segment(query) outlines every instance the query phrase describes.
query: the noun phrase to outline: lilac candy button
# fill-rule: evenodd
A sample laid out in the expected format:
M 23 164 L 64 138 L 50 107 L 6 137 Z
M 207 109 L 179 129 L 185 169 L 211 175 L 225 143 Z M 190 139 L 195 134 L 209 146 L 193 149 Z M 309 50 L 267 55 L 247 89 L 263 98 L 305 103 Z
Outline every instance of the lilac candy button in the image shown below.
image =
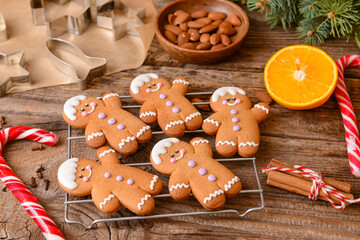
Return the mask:
M 118 124 L 117 128 L 120 130 L 123 130 L 125 127 L 125 125 L 123 124 Z
M 134 180 L 130 179 L 128 179 L 127 182 L 128 185 L 130 185 L 134 184 Z
M 199 171 L 200 175 L 206 175 L 207 174 L 207 170 L 203 168 L 200 168 Z
M 171 110 L 175 113 L 177 113 L 181 110 L 177 107 L 175 107 Z
M 216 181 L 217 177 L 216 179 L 216 176 L 212 175 L 209 175 L 208 178 L 208 180 L 212 182 L 215 181 Z
M 121 182 L 123 179 L 123 177 L 121 176 L 117 176 L 116 179 L 117 181 Z
M 232 109 L 231 112 L 232 115 L 234 115 L 238 113 L 238 111 L 234 109 Z
M 161 95 L 160 93 L 160 98 L 163 99 L 165 99 L 167 97 L 163 92 Z
M 239 119 L 237 117 L 233 117 L 235 118 L 232 118 L 232 122 L 235 123 L 239 122 Z
M 233 131 L 239 131 L 240 129 L 241 128 L 237 125 L 236 124 L 233 128 Z
M 109 120 L 108 118 L 108 124 L 112 125 L 116 123 L 116 120 L 114 118 L 110 118 Z
M 167 100 L 166 105 L 170 107 L 173 106 L 173 102 L 172 101 L 168 101 Z
M 191 160 L 188 162 L 188 166 L 193 168 L 194 167 L 197 165 L 195 161 Z
M 109 178 L 110 177 L 110 173 L 108 172 L 107 171 L 104 175 L 104 177 Z
M 99 113 L 98 116 L 99 119 L 104 119 L 106 116 L 106 114 L 104 113 Z

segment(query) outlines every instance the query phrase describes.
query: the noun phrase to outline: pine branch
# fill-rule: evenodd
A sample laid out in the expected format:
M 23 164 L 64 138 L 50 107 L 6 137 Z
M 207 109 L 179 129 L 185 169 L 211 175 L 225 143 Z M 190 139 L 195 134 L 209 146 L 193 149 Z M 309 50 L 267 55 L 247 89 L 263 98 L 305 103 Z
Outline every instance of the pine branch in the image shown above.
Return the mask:
M 268 22 L 270 26 L 270 28 L 274 28 L 276 26 L 281 23 L 282 26 L 284 30 L 286 30 L 299 22 L 299 15 L 297 7 L 298 0 L 271 0 L 267 3 L 269 7 L 267 12 L 266 10 L 265 18 Z

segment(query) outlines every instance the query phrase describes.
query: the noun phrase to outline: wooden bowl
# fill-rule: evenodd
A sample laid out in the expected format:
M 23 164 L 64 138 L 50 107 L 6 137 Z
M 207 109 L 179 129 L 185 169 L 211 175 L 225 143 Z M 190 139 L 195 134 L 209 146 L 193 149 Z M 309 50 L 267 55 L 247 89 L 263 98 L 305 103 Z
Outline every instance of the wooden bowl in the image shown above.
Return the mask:
M 178 0 L 173 2 L 172 2 L 161 9 L 156 18 L 155 25 L 156 36 L 163 49 L 170 55 L 179 61 L 196 64 L 210 64 L 220 62 L 226 60 L 240 49 L 249 29 L 249 21 L 246 13 L 237 5 L 227 0 Z M 177 10 L 183 10 L 190 13 L 191 11 L 203 10 L 210 12 L 217 11 L 227 14 L 227 20 L 232 13 L 240 17 L 242 24 L 236 27 L 237 33 L 231 37 L 232 44 L 224 48 L 216 50 L 196 50 L 183 48 L 171 42 L 164 37 L 164 25 L 169 24 L 167 18 L 168 14 L 172 14 Z

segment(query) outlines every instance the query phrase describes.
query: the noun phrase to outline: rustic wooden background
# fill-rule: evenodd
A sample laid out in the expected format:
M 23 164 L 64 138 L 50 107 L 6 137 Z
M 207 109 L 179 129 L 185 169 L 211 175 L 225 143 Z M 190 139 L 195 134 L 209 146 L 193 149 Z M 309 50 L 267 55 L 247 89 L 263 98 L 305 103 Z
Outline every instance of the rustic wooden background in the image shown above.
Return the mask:
M 278 50 L 288 45 L 301 43 L 297 38 L 295 31 L 284 32 L 279 28 L 270 31 L 262 17 L 256 13 L 249 13 L 251 28 L 243 47 L 234 57 L 221 64 L 204 66 L 186 64 L 176 61 L 163 51 L 155 38 L 143 66 L 138 69 L 118 73 L 95 80 L 87 91 L 81 92 L 73 85 L 48 88 L 8 95 L 0 100 L 0 115 L 6 116 L 6 126 L 26 125 L 51 130 L 59 136 L 59 143 L 40 152 L 30 150 L 37 144 L 26 141 L 9 143 L 5 149 L 5 157 L 12 168 L 38 198 L 68 239 L 151 239 L 176 238 L 180 239 L 197 238 L 215 239 L 242 238 L 273 238 L 330 239 L 351 239 L 358 238 L 360 234 L 360 207 L 354 204 L 342 211 L 336 210 L 326 202 L 310 200 L 304 197 L 265 185 L 265 176 L 260 174 L 265 200 L 265 209 L 253 212 L 241 219 L 233 215 L 213 215 L 193 217 L 180 217 L 140 221 L 103 223 L 96 225 L 95 229 L 86 230 L 79 225 L 64 224 L 64 194 L 57 184 L 56 176 L 58 167 L 67 157 L 67 126 L 61 116 L 62 107 L 67 98 L 81 93 L 91 96 L 100 96 L 106 92 L 117 92 L 127 96 L 130 82 L 138 74 L 154 72 L 169 79 L 182 75 L 191 81 L 190 91 L 212 91 L 223 85 L 234 85 L 244 88 L 255 103 L 255 92 L 265 89 L 263 81 L 263 69 L 268 59 Z M 258 170 L 266 165 L 272 157 L 294 164 L 302 164 L 322 173 L 323 175 L 351 183 L 354 195 L 359 196 L 360 179 L 353 177 L 349 171 L 342 120 L 336 99 L 332 96 L 328 102 L 317 109 L 306 111 L 294 111 L 286 109 L 276 104 L 272 105 L 271 116 L 261 126 L 262 142 L 257 157 Z M 43 239 L 42 234 L 12 194 L 4 188 L 4 184 L 0 181 L 0 239 Z M 169 199 L 158 199 L 154 214 L 185 211 L 202 210 L 196 200 L 192 198 L 183 202 L 175 202 Z M 349 40 L 329 40 L 321 48 L 336 59 L 344 55 L 360 53 L 353 39 Z M 92 203 L 69 208 L 69 217 L 89 224 L 94 219 L 104 217 Z M 360 70 L 351 69 L 346 71 L 346 83 L 356 111 L 360 114 Z M 245 189 L 256 188 L 256 183 L 250 162 L 227 164 L 241 177 Z M 237 208 L 242 211 L 260 204 L 258 194 L 243 194 L 227 202 L 227 207 Z M 153 140 L 124 162 L 149 162 L 149 154 L 153 145 L 163 136 L 156 136 Z M 72 144 L 74 156 L 95 158 L 95 150 L 90 149 L 81 139 Z M 50 179 L 50 188 L 46 192 L 43 180 L 37 179 L 38 188 L 30 188 L 31 177 L 36 177 L 35 171 L 41 164 L 45 167 L 44 178 Z M 129 211 L 123 209 L 114 216 L 132 216 Z M 74 134 L 83 134 L 82 130 L 74 130 Z M 190 140 L 194 135 L 188 134 L 184 139 Z M 148 166 L 147 171 L 156 172 Z M 165 1 L 158 1 L 158 7 Z M 162 176 L 163 181 L 167 182 L 167 178 Z M 131 100 L 124 104 L 132 104 Z

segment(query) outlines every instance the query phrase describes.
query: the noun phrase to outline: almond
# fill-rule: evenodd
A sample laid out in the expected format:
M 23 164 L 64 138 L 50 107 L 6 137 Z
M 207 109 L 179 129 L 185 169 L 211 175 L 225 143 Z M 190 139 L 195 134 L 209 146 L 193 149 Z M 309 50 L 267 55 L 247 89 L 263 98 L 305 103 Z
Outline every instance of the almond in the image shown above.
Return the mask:
M 215 33 L 216 34 L 212 34 L 210 37 L 210 43 L 213 45 L 215 45 L 219 43 L 221 39 L 220 40 L 220 35 Z
M 167 39 L 172 42 L 175 43 L 177 39 L 176 35 L 172 32 L 167 30 L 165 30 L 164 34 L 166 38 Z
M 169 14 L 168 16 L 168 20 L 169 24 L 172 24 L 173 26 L 174 22 L 174 21 L 176 17 L 174 14 Z
M 206 24 L 199 22 L 193 21 L 189 21 L 187 24 L 188 27 L 191 28 L 198 28 L 196 29 L 203 28 L 205 25 L 206 27 Z
M 204 104 L 205 105 L 196 105 L 196 109 L 197 108 L 200 110 L 207 111 L 211 111 L 209 106 Z M 198 98 L 192 98 L 191 101 L 193 103 L 199 103 L 204 102 L 204 101 Z
M 236 31 L 232 26 L 232 25 L 229 21 L 225 21 L 223 22 L 219 25 L 219 29 L 218 29 L 220 34 L 224 34 L 230 36 L 235 34 L 236 32 Z
M 181 14 L 185 14 L 184 13 L 188 14 L 188 13 L 182 10 L 178 10 L 174 12 L 174 15 L 177 16 Z
M 217 26 L 213 25 L 209 24 L 211 25 L 208 25 L 204 27 L 199 30 L 200 33 L 206 33 L 211 32 L 217 29 Z
M 183 43 L 187 43 L 189 40 L 189 34 L 187 32 L 183 32 L 179 34 L 177 38 L 178 45 L 182 45 Z
M 176 17 L 174 21 L 174 25 L 178 25 L 185 22 L 189 20 L 190 16 L 188 13 L 184 12 L 183 13 L 179 13 L 177 16 L 175 13 Z
M 267 92 L 263 91 L 259 91 L 255 93 L 257 98 L 258 98 L 259 101 L 266 103 L 270 105 L 273 101 L 273 100 L 269 94 Z
M 209 33 L 205 33 L 200 36 L 200 42 L 202 43 L 211 41 L 210 40 L 210 34 Z
M 191 17 L 196 19 L 206 17 L 208 15 L 207 11 L 203 10 L 197 10 L 199 11 L 195 11 L 191 13 Z
M 218 27 L 223 21 L 221 20 L 217 20 L 213 22 L 212 21 L 211 25 L 214 25 Z
M 178 46 L 185 48 L 190 49 L 195 49 L 195 44 L 190 42 L 186 42 L 188 43 L 184 43 Z
M 172 25 L 168 24 L 164 26 L 165 30 L 171 31 L 172 32 L 176 35 L 179 35 L 182 31 L 180 28 L 174 25 Z
M 213 46 L 208 42 L 204 42 L 199 44 L 196 46 L 197 51 L 198 50 L 207 50 L 211 48 L 209 47 Z
M 209 18 L 213 20 L 221 20 L 225 18 L 226 18 L 227 15 L 225 13 L 221 12 L 210 12 L 208 15 Z
M 225 47 L 224 45 L 220 43 L 221 44 L 218 44 L 214 46 L 211 46 L 213 47 L 209 50 L 216 50 L 221 49 Z
M 236 15 L 235 14 L 231 14 L 229 18 L 229 20 L 233 26 L 240 26 L 241 24 L 240 18 Z
M 231 44 L 231 42 L 230 38 L 226 35 L 223 34 L 219 37 L 221 38 L 221 43 L 226 46 L 227 46 Z
M 212 19 L 205 17 L 204 18 L 200 18 L 196 20 L 196 22 L 200 22 L 205 24 L 206 25 L 210 24 L 211 22 L 212 24 Z
M 185 21 L 183 24 L 182 22 L 179 26 L 180 29 L 184 32 L 186 32 L 188 29 L 187 23 Z
M 192 41 L 198 41 L 200 38 L 200 34 L 198 30 L 196 29 L 190 28 L 188 31 L 189 35 L 190 35 L 189 39 Z

